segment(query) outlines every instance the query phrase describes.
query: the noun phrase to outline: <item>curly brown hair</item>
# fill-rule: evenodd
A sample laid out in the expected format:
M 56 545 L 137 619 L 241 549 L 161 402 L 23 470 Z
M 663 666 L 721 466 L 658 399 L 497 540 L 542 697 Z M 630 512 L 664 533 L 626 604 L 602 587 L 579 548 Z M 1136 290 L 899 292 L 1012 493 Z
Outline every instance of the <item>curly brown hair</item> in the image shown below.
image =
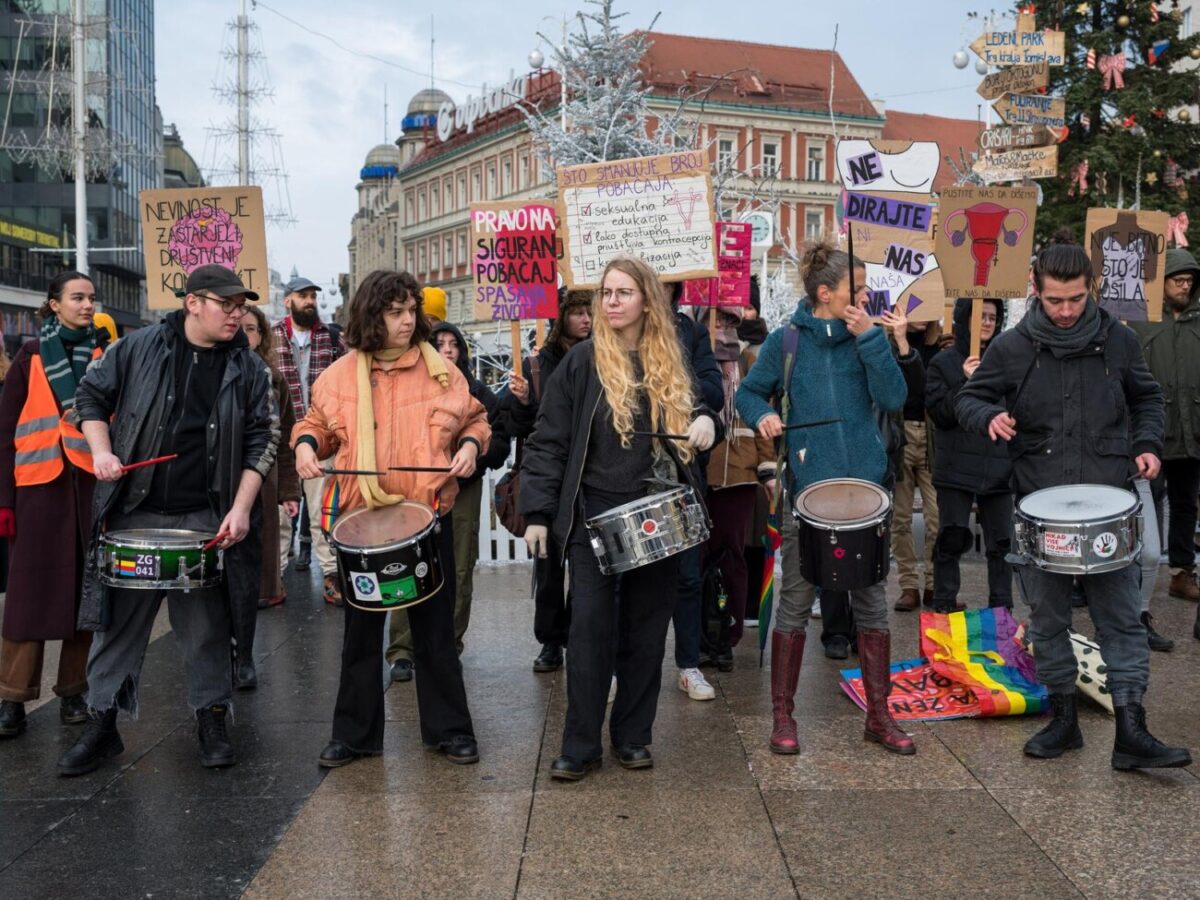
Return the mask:
M 343 337 L 347 346 L 368 353 L 373 353 L 384 348 L 387 340 L 387 330 L 383 315 L 393 302 L 404 302 L 411 298 L 416 301 L 416 322 L 412 340 L 413 345 L 430 340 L 431 326 L 424 314 L 421 287 L 411 273 L 386 270 L 375 270 L 367 275 L 356 291 L 351 302 Z

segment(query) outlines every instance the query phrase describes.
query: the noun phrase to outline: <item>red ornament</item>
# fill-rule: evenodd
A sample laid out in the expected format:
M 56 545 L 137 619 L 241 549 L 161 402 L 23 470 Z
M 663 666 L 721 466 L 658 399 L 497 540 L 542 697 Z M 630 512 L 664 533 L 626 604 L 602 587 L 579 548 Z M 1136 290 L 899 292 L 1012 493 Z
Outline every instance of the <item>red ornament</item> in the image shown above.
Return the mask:
M 1136 123 L 1136 118 L 1134 114 L 1131 114 L 1122 121 L 1122 126 L 1125 128 L 1132 128 Z
M 833 554 L 836 559 L 840 560 L 844 558 L 846 554 L 845 549 L 841 547 L 837 547 L 833 550 Z

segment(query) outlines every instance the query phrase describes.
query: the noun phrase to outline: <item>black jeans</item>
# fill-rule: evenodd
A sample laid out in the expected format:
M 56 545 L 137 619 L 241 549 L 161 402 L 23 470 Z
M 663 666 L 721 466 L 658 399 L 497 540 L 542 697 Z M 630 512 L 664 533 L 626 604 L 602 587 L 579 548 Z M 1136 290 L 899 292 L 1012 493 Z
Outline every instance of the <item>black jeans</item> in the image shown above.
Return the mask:
M 1013 502 L 1010 493 L 979 495 L 956 489 L 938 487 L 937 492 L 939 531 L 933 552 L 934 572 L 934 610 L 941 612 L 953 611 L 960 589 L 960 557 L 971 545 L 973 539 L 969 526 L 972 502 L 977 503 L 979 524 L 983 533 L 988 576 L 988 607 L 1013 607 L 1012 585 L 1013 569 L 1004 557 L 1011 551 Z
M 463 678 L 456 650 L 453 615 L 455 603 L 455 572 L 451 515 L 442 515 L 438 546 L 444 578 L 442 587 L 433 597 L 406 609 L 412 634 L 417 697 L 422 739 L 427 746 L 436 746 L 458 735 L 474 736 Z M 385 721 L 384 695 L 386 675 L 384 657 L 386 614 L 358 610 L 347 601 L 339 688 L 334 713 L 332 737 L 358 753 L 382 753 Z M 343 583 L 343 597 L 353 596 Z
M 566 645 L 569 627 L 569 601 L 565 585 L 565 575 L 560 548 L 553 539 L 549 537 L 547 557 L 534 560 L 537 580 L 535 594 L 534 632 L 536 640 L 542 644 Z
M 1197 495 L 1200 490 L 1200 460 L 1188 458 L 1163 460 L 1161 473 L 1151 486 L 1156 509 L 1161 512 L 1163 496 L 1167 497 L 1170 507 L 1170 519 L 1167 540 L 1168 559 L 1171 568 L 1191 570 L 1194 566 L 1195 556 L 1194 533 L 1197 520 Z
M 673 556 L 618 575 L 604 575 L 581 525 L 569 543 L 571 591 L 571 618 L 566 662 L 568 703 L 561 753 L 587 762 L 602 756 L 601 735 L 611 678 L 616 672 L 617 693 L 610 715 L 610 735 L 613 746 L 650 744 L 660 688 L 667 629 L 675 605 L 679 555 Z
M 818 588 L 821 608 L 822 631 L 820 637 L 823 645 L 827 647 L 834 638 L 843 638 L 853 645 L 856 640 L 857 632 L 848 591 L 836 591 Z

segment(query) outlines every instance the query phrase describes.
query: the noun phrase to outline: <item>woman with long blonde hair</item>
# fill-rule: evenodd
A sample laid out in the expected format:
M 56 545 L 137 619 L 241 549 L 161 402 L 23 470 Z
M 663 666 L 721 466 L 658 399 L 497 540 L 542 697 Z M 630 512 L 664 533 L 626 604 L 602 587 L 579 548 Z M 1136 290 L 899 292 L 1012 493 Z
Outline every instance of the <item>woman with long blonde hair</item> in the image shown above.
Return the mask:
M 525 538 L 534 556 L 544 556 L 552 543 L 570 560 L 571 614 L 567 648 L 568 704 L 561 755 L 551 765 L 551 778 L 576 781 L 601 764 L 601 735 L 611 675 L 616 671 L 617 691 L 608 725 L 616 759 L 625 768 L 648 768 L 654 763 L 648 749 L 658 698 L 667 626 L 674 606 L 678 556 L 668 557 L 619 575 L 602 574 L 585 526 L 585 520 L 679 483 L 698 484 L 693 468 L 694 455 L 712 445 L 715 415 L 699 406 L 690 366 L 685 362 L 668 299 L 653 269 L 640 259 L 620 256 L 606 265 L 595 300 L 592 341 L 580 343 L 568 353 L 546 386 L 534 432 L 525 448 L 520 505 L 528 523 Z M 649 436 L 650 431 L 689 436 L 681 445 Z

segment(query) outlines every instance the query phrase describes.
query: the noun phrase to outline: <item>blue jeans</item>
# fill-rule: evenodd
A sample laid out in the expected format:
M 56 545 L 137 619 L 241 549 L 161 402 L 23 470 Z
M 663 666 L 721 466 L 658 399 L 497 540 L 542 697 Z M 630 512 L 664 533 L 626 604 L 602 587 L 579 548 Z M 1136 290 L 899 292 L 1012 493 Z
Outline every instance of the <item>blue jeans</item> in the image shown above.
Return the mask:
M 677 591 L 672 617 L 675 636 L 675 657 L 677 666 L 682 669 L 699 667 L 700 661 L 702 596 L 701 556 L 703 547 L 698 545 L 679 554 Z

